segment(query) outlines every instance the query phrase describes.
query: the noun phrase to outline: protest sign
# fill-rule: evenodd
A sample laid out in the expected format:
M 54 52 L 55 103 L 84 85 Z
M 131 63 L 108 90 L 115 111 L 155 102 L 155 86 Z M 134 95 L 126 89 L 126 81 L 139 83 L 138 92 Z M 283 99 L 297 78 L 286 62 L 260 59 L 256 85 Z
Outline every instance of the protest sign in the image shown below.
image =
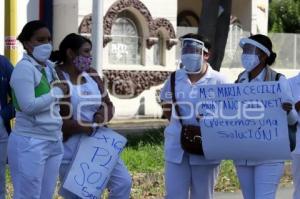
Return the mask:
M 203 116 L 200 121 L 204 153 L 207 159 L 232 159 L 237 160 L 241 159 L 254 160 L 282 160 L 290 158 L 290 154 L 287 119 L 287 114 L 282 108 L 282 104 L 285 100 L 285 90 L 279 82 L 257 82 L 248 84 L 250 83 L 223 85 L 214 85 L 202 87 L 202 98 L 198 110 Z
M 77 152 L 70 169 L 65 180 L 64 179 L 63 187 L 66 189 L 82 198 L 97 199 L 101 198 L 101 195 L 110 177 L 110 174 L 114 168 L 119 158 L 119 156 L 127 142 L 126 138 L 122 136 L 110 129 L 104 127 L 100 127 L 94 135 L 90 136 L 82 136 L 78 147 Z

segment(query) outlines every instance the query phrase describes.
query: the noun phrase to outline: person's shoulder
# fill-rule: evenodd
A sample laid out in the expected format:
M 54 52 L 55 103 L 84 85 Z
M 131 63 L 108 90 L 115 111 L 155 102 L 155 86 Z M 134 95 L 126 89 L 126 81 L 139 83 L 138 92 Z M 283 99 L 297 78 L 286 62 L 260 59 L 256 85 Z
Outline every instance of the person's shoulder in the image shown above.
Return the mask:
M 289 78 L 288 79 L 289 82 L 300 82 L 300 73 L 296 75 Z
M 6 56 L 2 55 L 0 55 L 0 59 L 1 61 L 4 60 L 8 62 L 9 62 L 9 60 Z
M 16 65 L 15 67 L 15 71 L 16 69 L 20 70 L 25 69 L 29 69 L 34 67 L 32 63 L 29 61 L 25 59 L 21 59 Z
M 1 55 L 0 54 L 0 59 L 1 63 L 3 61 L 8 61 L 8 60 L 5 56 Z
M 2 55 L 0 55 L 0 63 L 2 67 L 5 67 L 12 64 L 10 62 L 9 59 Z
M 221 78 L 226 76 L 225 75 L 218 71 L 214 70 L 211 68 L 210 71 L 211 75 L 217 78 Z
M 223 83 L 228 83 L 228 79 L 227 76 L 222 73 L 218 71 L 214 70 L 209 66 L 210 67 L 209 72 L 211 73 L 211 77 L 218 81 L 218 82 Z
M 179 80 L 185 77 L 186 75 L 186 71 L 185 70 L 181 68 L 182 69 L 176 69 L 178 70 L 174 71 L 176 74 L 176 80 Z M 171 75 L 173 73 L 172 71 Z
M 271 75 L 271 79 L 273 79 L 274 77 L 275 81 L 280 80 L 284 79 L 283 80 L 287 79 L 285 75 L 279 72 L 278 72 L 272 68 L 271 67 L 267 67 L 267 73 L 270 73 Z
M 16 76 L 27 76 L 25 75 L 29 76 L 29 74 L 31 75 L 35 73 L 35 66 L 29 61 L 25 59 L 21 59 L 16 65 L 14 68 L 13 73 L 12 75 L 14 76 L 18 75 Z

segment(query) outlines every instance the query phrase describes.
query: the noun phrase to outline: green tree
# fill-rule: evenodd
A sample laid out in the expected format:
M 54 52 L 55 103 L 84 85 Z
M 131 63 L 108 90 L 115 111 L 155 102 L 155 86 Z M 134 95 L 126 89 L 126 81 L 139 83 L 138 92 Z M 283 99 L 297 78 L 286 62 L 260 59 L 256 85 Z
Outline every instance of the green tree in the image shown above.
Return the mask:
M 269 17 L 269 30 L 272 32 L 277 32 L 296 33 L 300 33 L 300 0 L 273 0 L 270 2 Z

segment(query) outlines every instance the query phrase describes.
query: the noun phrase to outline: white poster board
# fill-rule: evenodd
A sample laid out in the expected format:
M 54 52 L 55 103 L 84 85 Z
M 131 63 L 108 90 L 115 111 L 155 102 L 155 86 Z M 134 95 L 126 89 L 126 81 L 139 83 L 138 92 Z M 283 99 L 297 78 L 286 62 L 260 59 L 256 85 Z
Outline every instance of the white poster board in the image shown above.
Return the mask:
M 125 146 L 127 141 L 126 138 L 115 132 L 111 129 L 103 127 L 100 127 L 96 133 L 92 136 L 82 136 L 78 148 L 77 153 L 74 159 L 71 167 L 63 184 L 63 187 L 73 193 L 84 199 L 85 198 L 89 198 L 97 199 L 101 198 L 101 195 L 105 188 L 108 181 L 110 177 L 110 174 L 117 162 L 120 154 Z
M 202 101 L 199 110 L 203 116 L 199 123 L 201 127 L 204 153 L 207 159 L 259 160 L 284 160 L 290 158 L 289 138 L 288 135 L 287 116 L 286 112 L 282 109 L 281 105 L 284 100 L 284 88 L 277 82 L 259 82 L 255 83 L 251 83 L 205 86 L 202 91 L 206 99 Z

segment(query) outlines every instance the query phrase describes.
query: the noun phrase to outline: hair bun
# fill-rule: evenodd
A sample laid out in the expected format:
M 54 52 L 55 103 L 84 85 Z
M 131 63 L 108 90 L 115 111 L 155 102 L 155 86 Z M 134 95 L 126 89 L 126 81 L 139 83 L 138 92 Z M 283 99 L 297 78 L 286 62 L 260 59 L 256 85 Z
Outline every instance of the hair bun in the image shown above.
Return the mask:
M 277 56 L 277 54 L 273 52 L 272 51 L 267 61 L 268 66 L 269 65 L 272 65 L 274 63 Z

